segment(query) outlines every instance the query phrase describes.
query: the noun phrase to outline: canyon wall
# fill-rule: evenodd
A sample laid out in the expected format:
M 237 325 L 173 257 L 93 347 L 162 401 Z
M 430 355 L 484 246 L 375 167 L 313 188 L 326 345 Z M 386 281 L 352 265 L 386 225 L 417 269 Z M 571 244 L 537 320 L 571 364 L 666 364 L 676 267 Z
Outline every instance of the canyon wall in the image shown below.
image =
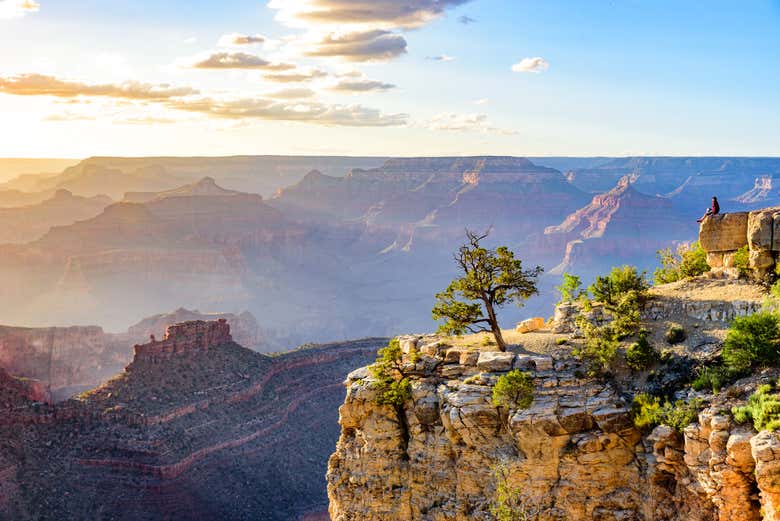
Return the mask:
M 739 275 L 737 250 L 746 246 L 748 247 L 748 267 L 756 278 L 762 279 L 775 269 L 777 255 L 780 250 L 780 206 L 749 212 L 725 213 L 705 218 L 700 226 L 699 239 L 703 249 L 707 252 L 707 261 L 713 270 L 720 271 L 735 277 Z
M 582 377 L 580 364 L 569 356 L 542 356 L 481 351 L 477 348 L 450 348 L 434 337 L 403 337 L 401 343 L 415 358 L 405 355 L 403 367 L 411 379 L 412 396 L 398 413 L 393 407 L 378 405 L 372 379 L 366 369 L 355 370 L 346 380 L 347 397 L 340 409 L 341 437 L 329 463 L 327 478 L 332 521 L 364 520 L 493 520 L 499 482 L 503 480 L 518 498 L 514 512 L 526 511 L 537 521 L 775 521 L 780 518 L 780 492 L 777 485 L 780 462 L 780 438 L 773 432 L 754 433 L 749 427 L 737 425 L 722 411 L 729 410 L 731 392 L 720 393 L 699 415 L 698 420 L 680 433 L 661 425 L 648 434 L 633 425 L 629 399 L 612 384 Z M 535 398 L 529 409 L 497 407 L 491 401 L 492 388 L 499 377 L 514 368 L 532 372 Z M 738 385 L 746 393 L 770 377 L 767 375 Z

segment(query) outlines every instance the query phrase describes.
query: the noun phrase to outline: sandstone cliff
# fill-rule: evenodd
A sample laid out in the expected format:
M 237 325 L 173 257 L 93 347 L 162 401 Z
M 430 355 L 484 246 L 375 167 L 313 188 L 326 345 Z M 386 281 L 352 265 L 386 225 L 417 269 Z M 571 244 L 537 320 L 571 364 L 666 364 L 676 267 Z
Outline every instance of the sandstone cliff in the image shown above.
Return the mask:
M 500 472 L 536 521 L 751 521 L 780 519 L 777 484 L 780 461 L 780 437 L 775 433 L 754 431 L 748 426 L 736 424 L 727 411 L 744 400 L 760 384 L 777 378 L 777 370 L 744 379 L 719 394 L 697 393 L 705 402 L 697 421 L 679 432 L 662 425 L 647 433 L 634 426 L 630 403 L 634 394 L 655 385 L 679 397 L 689 396 L 678 379 L 693 364 L 716 357 L 729 319 L 756 311 L 763 295 L 759 286 L 722 279 L 702 279 L 656 288 L 643 317 L 651 340 L 658 346 L 669 323 L 683 324 L 690 337 L 683 346 L 665 349 L 670 363 L 652 374 L 625 375 L 609 382 L 585 378 L 582 367 L 564 344 L 577 345 L 576 335 L 541 332 L 514 336 L 514 353 L 491 352 L 479 342 L 429 336 L 400 337 L 405 353 L 404 366 L 411 379 L 412 393 L 399 418 L 393 407 L 377 405 L 371 375 L 364 369 L 356 370 L 346 379 L 347 397 L 340 409 L 341 437 L 328 466 L 328 485 L 331 518 L 335 521 L 362 520 L 492 520 Z M 532 373 L 535 399 L 528 409 L 496 407 L 490 397 L 497 378 L 515 368 Z

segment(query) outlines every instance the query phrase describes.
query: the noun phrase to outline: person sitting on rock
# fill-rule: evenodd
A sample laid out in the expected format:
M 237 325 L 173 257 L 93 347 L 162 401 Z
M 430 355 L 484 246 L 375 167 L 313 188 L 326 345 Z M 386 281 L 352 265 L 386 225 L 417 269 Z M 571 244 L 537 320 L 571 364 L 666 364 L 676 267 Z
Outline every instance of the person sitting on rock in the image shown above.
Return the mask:
M 717 197 L 713 196 L 712 199 L 712 206 L 706 210 L 705 214 L 701 218 L 696 221 L 700 223 L 705 219 L 710 216 L 719 214 L 720 209 Z

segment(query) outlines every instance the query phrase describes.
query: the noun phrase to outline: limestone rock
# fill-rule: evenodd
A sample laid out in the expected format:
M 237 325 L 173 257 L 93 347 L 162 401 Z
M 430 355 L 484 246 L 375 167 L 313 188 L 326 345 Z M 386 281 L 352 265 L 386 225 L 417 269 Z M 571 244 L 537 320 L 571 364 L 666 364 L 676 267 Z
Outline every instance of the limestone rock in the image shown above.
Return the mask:
M 536 317 L 529 319 L 525 320 L 517 324 L 516 329 L 517 333 L 525 333 L 529 332 L 536 331 L 543 328 L 545 324 L 544 318 L 540 317 Z
M 489 372 L 502 371 L 507 371 L 511 369 L 515 358 L 515 354 L 510 352 L 480 352 L 476 366 L 480 370 Z
M 751 251 L 771 251 L 773 239 L 773 211 L 769 210 L 750 212 L 748 220 L 747 233 L 748 244 Z
M 702 222 L 700 227 L 699 238 L 702 248 L 708 252 L 721 252 L 737 250 L 747 244 L 748 212 L 739 212 L 715 215 L 707 218 Z

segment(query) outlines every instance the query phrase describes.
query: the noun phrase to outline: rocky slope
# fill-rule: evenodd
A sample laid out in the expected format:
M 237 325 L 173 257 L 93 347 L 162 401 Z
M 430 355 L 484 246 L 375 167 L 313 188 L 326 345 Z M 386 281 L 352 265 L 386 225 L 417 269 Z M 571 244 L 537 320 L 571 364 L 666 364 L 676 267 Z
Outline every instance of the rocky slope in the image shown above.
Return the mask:
M 138 345 L 127 369 L 99 388 L 52 408 L 21 408 L 0 425 L 0 513 L 2 519 L 253 519 L 286 520 L 321 514 L 328 507 L 323 476 L 327 458 L 338 435 L 337 406 L 344 396 L 341 382 L 351 368 L 367 363 L 385 340 L 376 339 L 313 347 L 270 358 L 234 344 L 226 321 L 188 322 L 170 327 L 164 338 Z
M 15 376 L 38 380 L 55 401 L 63 400 L 74 394 L 94 387 L 122 370 L 132 359 L 132 344 L 147 342 L 152 334 L 161 339 L 168 326 L 183 321 L 225 319 L 233 330 L 236 340 L 251 348 L 262 349 L 263 342 L 256 319 L 247 311 L 240 314 L 212 313 L 206 314 L 179 308 L 173 312 L 145 318 L 122 333 L 110 333 L 97 326 L 83 326 L 31 328 L 0 326 L 0 366 Z
M 412 397 L 402 406 L 403 422 L 392 407 L 377 405 L 371 377 L 365 369 L 356 370 L 346 379 L 347 397 L 340 409 L 341 438 L 329 462 L 328 484 L 332 520 L 491 520 L 500 476 L 535 520 L 751 521 L 780 519 L 777 485 L 780 439 L 776 433 L 754 431 L 748 426 L 737 424 L 726 411 L 744 402 L 757 385 L 777 379 L 778 371 L 769 371 L 740 381 L 718 394 L 698 393 L 705 403 L 696 421 L 679 432 L 662 425 L 647 433 L 634 426 L 630 405 L 632 395 L 655 384 L 678 397 L 686 395 L 679 379 L 682 368 L 717 355 L 729 319 L 755 311 L 762 297 L 761 287 L 714 278 L 678 283 L 656 289 L 643 317 L 652 343 L 661 348 L 664 332 L 671 323 L 683 324 L 689 336 L 684 343 L 666 350 L 673 363 L 654 372 L 601 381 L 584 377 L 583 369 L 570 352 L 578 338 L 546 331 L 518 336 L 511 353 L 490 352 L 476 338 L 469 342 L 431 336 L 401 337 L 405 366 L 411 377 Z M 490 398 L 496 379 L 514 368 L 532 373 L 535 399 L 528 409 L 495 407 Z
M 67 190 L 58 190 L 49 198 L 37 204 L 8 208 L 0 208 L 0 244 L 9 243 L 24 243 L 33 241 L 39 238 L 55 226 L 69 225 L 77 221 L 91 218 L 101 213 L 112 201 L 106 196 L 85 197 L 75 196 Z

